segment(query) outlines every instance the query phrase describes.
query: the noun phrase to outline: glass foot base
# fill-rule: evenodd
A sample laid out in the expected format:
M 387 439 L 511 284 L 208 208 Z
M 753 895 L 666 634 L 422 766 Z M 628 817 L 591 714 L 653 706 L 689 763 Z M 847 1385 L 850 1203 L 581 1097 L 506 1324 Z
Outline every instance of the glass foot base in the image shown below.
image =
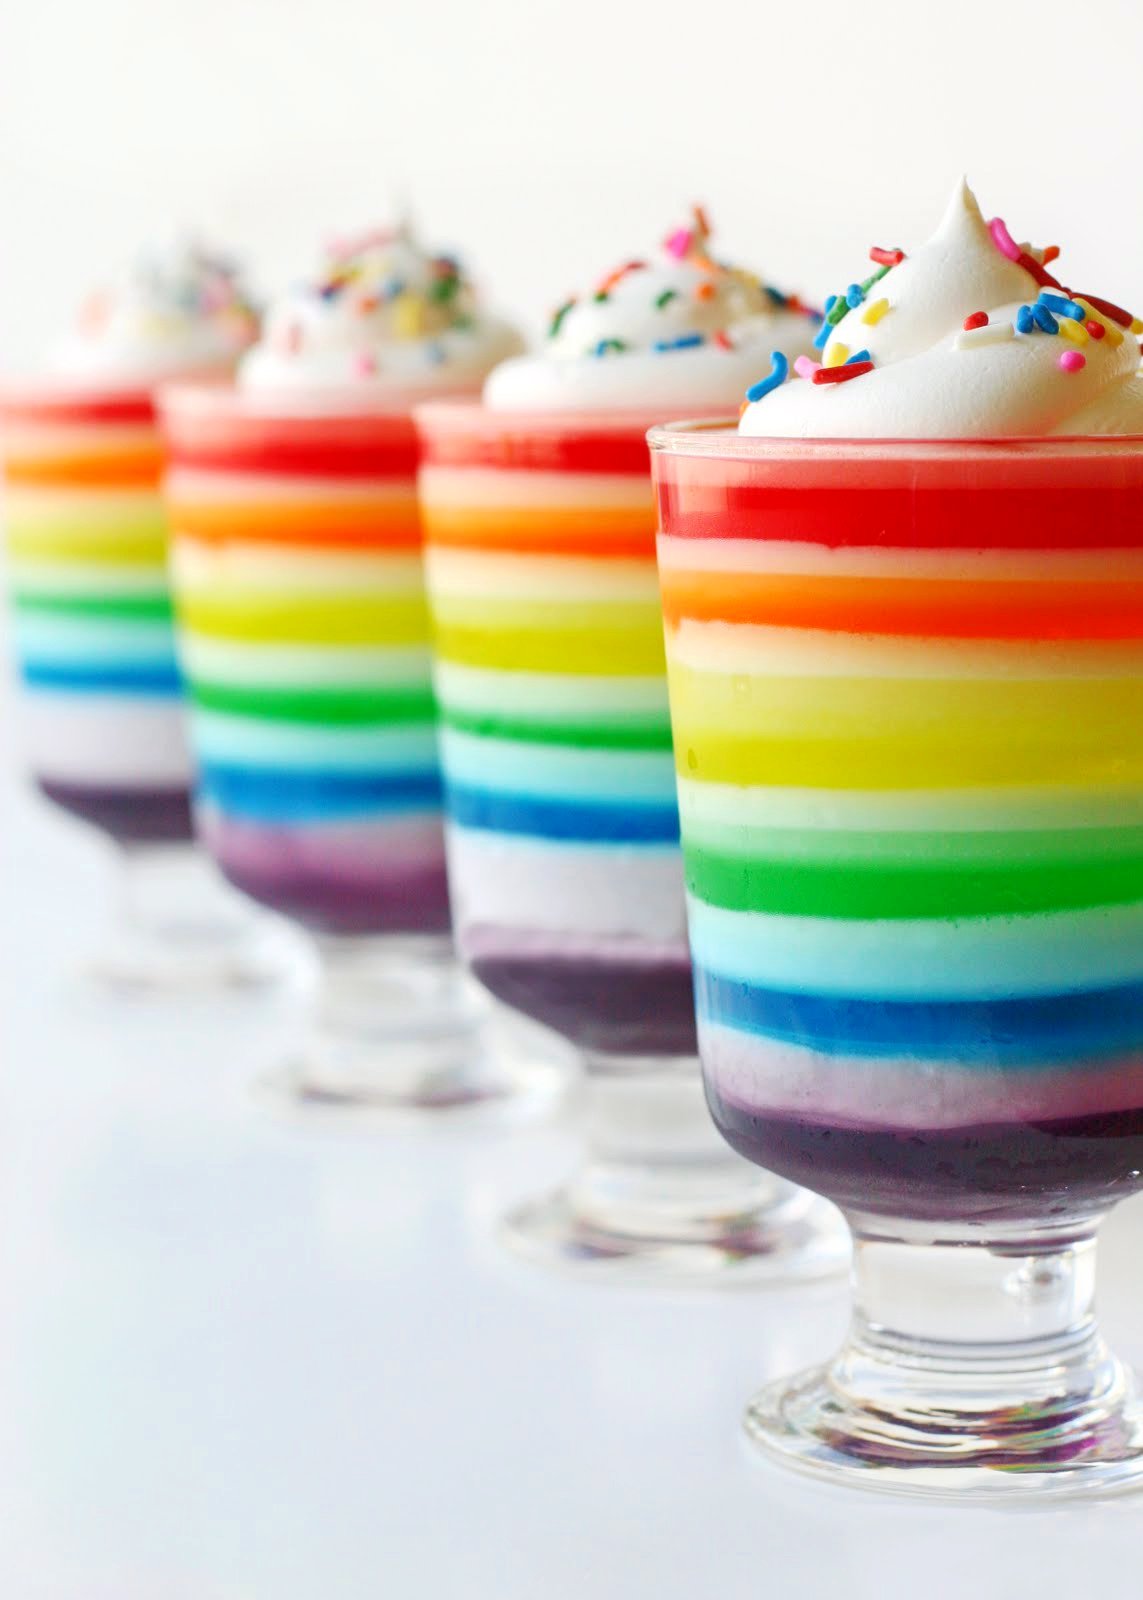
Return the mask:
M 838 1212 L 827 1203 L 797 1190 L 776 1204 L 772 1195 L 751 1209 L 728 1211 L 720 1216 L 688 1214 L 679 1206 L 653 1216 L 644 1211 L 604 1215 L 594 1211 L 573 1186 L 517 1208 L 502 1221 L 501 1232 L 507 1247 L 531 1262 L 603 1281 L 622 1279 L 670 1285 L 745 1285 L 809 1281 L 844 1272 L 849 1260 L 849 1235 Z
M 836 1367 L 821 1367 L 765 1387 L 749 1404 L 743 1424 L 750 1439 L 775 1460 L 817 1477 L 862 1488 L 941 1499 L 1005 1502 L 1020 1498 L 1095 1496 L 1143 1488 L 1143 1414 L 1132 1373 L 1109 1357 L 1099 1395 L 1062 1398 L 1057 1407 L 1024 1406 L 922 1417 L 896 1416 L 855 1403 L 838 1383 Z
M 462 1054 L 451 1061 L 428 1062 L 421 1055 L 410 1059 L 397 1047 L 388 1048 L 369 1072 L 359 1058 L 351 1075 L 339 1082 L 330 1076 L 328 1057 L 317 1062 L 302 1056 L 266 1073 L 256 1086 L 259 1099 L 276 1110 L 306 1115 L 340 1113 L 357 1117 L 364 1113 L 447 1114 L 469 1115 L 482 1111 L 503 1115 L 538 1116 L 553 1109 L 566 1085 L 566 1071 L 557 1063 L 501 1051 L 476 1037 L 470 1037 Z
M 136 937 L 128 933 L 113 935 L 102 949 L 83 964 L 82 977 L 104 988 L 143 994 L 208 994 L 261 988 L 282 981 L 295 964 L 286 936 L 260 925 L 254 918 L 243 918 L 241 922 L 218 925 L 207 923 L 168 924 L 161 933 Z
M 312 1025 L 296 1056 L 261 1084 L 266 1096 L 296 1110 L 323 1108 L 343 1111 L 468 1112 L 481 1107 L 544 1108 L 567 1083 L 567 1071 L 555 1053 L 533 1043 L 529 1032 L 498 1012 L 458 969 L 448 940 L 432 938 L 326 940 L 319 941 L 320 979 Z

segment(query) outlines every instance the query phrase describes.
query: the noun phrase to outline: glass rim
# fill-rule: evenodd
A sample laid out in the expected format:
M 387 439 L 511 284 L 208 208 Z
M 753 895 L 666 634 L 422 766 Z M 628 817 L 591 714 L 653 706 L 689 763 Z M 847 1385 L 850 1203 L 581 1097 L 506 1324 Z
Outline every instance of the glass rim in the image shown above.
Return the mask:
M 617 408 L 564 408 L 504 409 L 489 407 L 478 395 L 428 398 L 413 408 L 417 425 L 444 432 L 450 424 L 458 431 L 478 421 L 486 429 L 544 432 L 627 433 L 637 429 L 644 436 L 658 427 L 662 412 L 653 406 Z M 687 423 L 687 427 L 704 425 Z
M 818 438 L 743 435 L 737 431 L 737 418 L 695 418 L 658 424 L 648 429 L 647 440 L 651 453 L 760 460 L 777 459 L 829 459 L 934 460 L 967 457 L 990 460 L 1060 455 L 1117 456 L 1143 454 L 1143 434 L 1048 435 L 942 439 L 854 437 Z
M 231 416 L 267 422 L 299 422 L 408 417 L 423 401 L 433 398 L 443 400 L 440 391 L 411 386 L 376 387 L 367 392 L 337 388 L 301 388 L 284 391 L 243 390 L 232 377 L 183 381 L 175 380 L 157 385 L 155 403 L 162 416 L 185 418 Z M 464 400 L 467 394 L 458 391 L 457 398 Z

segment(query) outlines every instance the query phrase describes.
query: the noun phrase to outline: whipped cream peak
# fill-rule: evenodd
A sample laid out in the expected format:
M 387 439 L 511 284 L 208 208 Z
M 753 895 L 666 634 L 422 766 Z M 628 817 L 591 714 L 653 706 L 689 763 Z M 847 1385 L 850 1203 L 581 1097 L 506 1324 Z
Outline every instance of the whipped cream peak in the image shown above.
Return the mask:
M 115 282 L 91 295 L 83 305 L 74 327 L 48 354 L 47 366 L 52 375 L 81 382 L 152 383 L 173 376 L 229 370 L 258 333 L 258 312 L 235 263 L 193 238 L 172 237 L 141 250 L 132 264 Z
M 359 390 L 367 395 L 387 387 L 466 388 L 477 387 L 493 364 L 522 347 L 510 326 L 480 310 L 475 291 L 455 255 L 428 253 L 420 244 L 409 222 L 390 228 L 378 228 L 331 243 L 314 279 L 293 289 L 269 308 L 261 340 L 240 365 L 239 382 L 244 389 L 263 391 Z
M 753 370 L 759 348 L 777 343 L 792 354 L 809 350 L 821 316 L 794 296 L 768 286 L 757 275 L 712 256 L 710 225 L 702 208 L 695 206 L 690 224 L 671 231 L 652 257 L 627 261 L 606 275 L 589 294 L 567 300 L 554 312 L 544 345 L 537 355 L 510 362 L 492 374 L 484 393 L 493 409 L 721 407 L 733 401 L 740 376 Z
M 1132 334 L 1143 329 L 1126 311 L 1099 297 L 1072 293 L 1048 270 L 1060 251 L 1015 242 L 1002 218 L 986 221 L 970 188 L 961 180 L 933 236 L 915 251 L 872 249 L 873 272 L 827 302 L 825 321 L 815 342 L 819 358 L 800 357 L 789 371 L 778 362 L 748 390 L 739 431 L 760 436 L 939 438 L 1029 436 L 1066 433 L 1143 432 L 1143 381 L 1138 377 L 1139 349 Z

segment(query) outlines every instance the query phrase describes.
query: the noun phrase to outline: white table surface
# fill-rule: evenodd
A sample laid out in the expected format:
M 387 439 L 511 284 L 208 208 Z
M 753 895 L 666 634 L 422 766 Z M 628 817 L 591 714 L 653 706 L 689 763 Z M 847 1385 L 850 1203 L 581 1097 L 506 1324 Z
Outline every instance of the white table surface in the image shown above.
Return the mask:
M 250 1081 L 281 1057 L 298 1022 L 298 1001 L 285 994 L 205 1002 L 121 1001 L 83 988 L 73 971 L 99 927 L 106 866 L 97 838 L 7 784 L 0 785 L 0 1593 L 8 1600 L 666 1600 L 826 1600 L 1046 1600 L 1143 1594 L 1143 1497 L 1025 1512 L 944 1508 L 821 1487 L 765 1465 L 739 1436 L 740 1407 L 760 1380 L 828 1353 L 844 1326 L 845 1286 L 809 1291 L 667 1294 L 550 1279 L 499 1254 L 491 1224 L 507 1198 L 556 1177 L 571 1156 L 566 1129 L 416 1128 L 275 1119 L 251 1096 Z M 1106 1329 L 1124 1355 L 1143 1361 L 1142 1206 L 1123 1206 L 1107 1226 L 1100 1291 Z

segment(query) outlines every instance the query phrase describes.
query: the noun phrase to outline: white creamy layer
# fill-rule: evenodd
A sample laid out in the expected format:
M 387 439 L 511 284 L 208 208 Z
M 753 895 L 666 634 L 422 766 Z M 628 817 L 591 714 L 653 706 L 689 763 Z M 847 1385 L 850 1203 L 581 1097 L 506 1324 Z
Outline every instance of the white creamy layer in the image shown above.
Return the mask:
M 556 318 L 542 352 L 507 362 L 492 373 L 484 389 L 487 406 L 498 411 L 568 410 L 717 411 L 734 406 L 776 348 L 793 357 L 811 350 L 816 324 L 805 311 L 784 306 L 752 274 L 710 260 L 704 224 L 692 230 L 680 230 L 651 261 L 630 263 L 606 279 L 593 294 L 568 304 Z
M 239 370 L 239 387 L 262 397 L 327 397 L 346 392 L 375 397 L 415 388 L 422 398 L 439 391 L 477 390 L 491 368 L 524 347 L 519 335 L 507 322 L 479 308 L 473 287 L 452 258 L 427 254 L 406 226 L 334 246 L 317 279 L 294 288 L 269 307 L 260 342 L 246 355 Z
M 57 693 L 37 689 L 23 693 L 20 703 L 23 739 L 31 768 L 39 779 L 94 787 L 171 788 L 192 783 L 192 764 L 188 749 L 184 711 L 180 700 L 140 696 Z
M 502 835 L 450 825 L 447 829 L 450 889 L 457 925 L 482 924 L 580 936 L 633 937 L 670 953 L 686 946 L 682 859 L 676 847 L 656 849 L 562 843 Z
M 233 264 L 191 241 L 175 239 L 143 253 L 116 284 L 89 297 L 74 328 L 49 352 L 45 370 L 52 376 L 85 384 L 148 385 L 176 376 L 229 371 L 257 332 L 257 314 Z
M 868 351 L 874 370 L 836 384 L 793 376 L 746 408 L 739 425 L 743 434 L 765 437 L 872 438 L 964 438 L 1143 432 L 1143 394 L 1137 339 L 1101 316 L 1091 316 L 1101 333 L 1092 337 L 1083 324 L 1059 334 L 1015 329 L 1020 306 L 1034 306 L 1042 291 L 1034 276 L 1000 249 L 969 188 L 960 184 L 933 239 L 891 269 L 835 327 L 821 354 L 825 367 Z M 963 323 L 977 312 L 987 314 L 987 326 L 966 330 Z

